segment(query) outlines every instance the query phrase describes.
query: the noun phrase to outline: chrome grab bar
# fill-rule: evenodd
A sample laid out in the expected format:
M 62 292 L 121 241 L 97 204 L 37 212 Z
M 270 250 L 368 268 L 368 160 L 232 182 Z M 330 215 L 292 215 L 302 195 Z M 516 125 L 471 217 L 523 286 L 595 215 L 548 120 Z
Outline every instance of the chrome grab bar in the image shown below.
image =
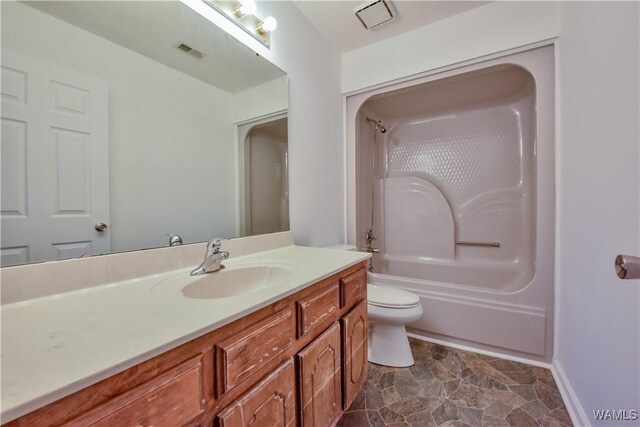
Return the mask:
M 500 242 L 485 242 L 463 241 L 455 241 L 455 245 L 468 246 L 490 247 L 500 248 L 499 247 L 501 246 Z

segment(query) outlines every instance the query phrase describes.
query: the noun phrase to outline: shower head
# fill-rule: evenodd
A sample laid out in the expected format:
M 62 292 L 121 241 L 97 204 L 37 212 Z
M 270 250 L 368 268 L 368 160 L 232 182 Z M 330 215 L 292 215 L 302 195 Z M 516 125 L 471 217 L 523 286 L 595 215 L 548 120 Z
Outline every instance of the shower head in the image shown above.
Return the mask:
M 386 133 L 387 129 L 385 126 L 383 126 L 380 120 L 377 120 L 377 121 L 368 117 L 366 117 L 366 120 L 375 124 L 375 130 L 380 130 L 381 133 Z

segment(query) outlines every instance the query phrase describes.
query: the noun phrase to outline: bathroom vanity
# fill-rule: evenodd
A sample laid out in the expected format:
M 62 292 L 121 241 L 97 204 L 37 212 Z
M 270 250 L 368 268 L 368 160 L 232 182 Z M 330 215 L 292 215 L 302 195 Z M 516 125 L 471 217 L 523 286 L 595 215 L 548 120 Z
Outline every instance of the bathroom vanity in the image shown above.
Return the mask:
M 31 397 L 28 389 L 11 384 L 13 380 L 28 377 L 33 373 L 15 374 L 28 365 L 28 361 L 15 362 L 19 349 L 6 349 L 12 334 L 3 342 L 3 370 L 11 369 L 10 377 L 3 380 L 3 398 L 24 414 L 5 425 L 12 426 L 52 425 L 147 426 L 208 425 L 231 426 L 257 425 L 264 426 L 327 426 L 335 423 L 353 400 L 367 374 L 366 254 L 290 246 L 229 260 L 224 270 L 194 278 L 184 269 L 138 279 L 121 288 L 110 286 L 69 293 L 71 298 L 89 298 L 95 292 L 127 293 L 137 288 L 138 296 L 151 299 L 137 301 L 140 322 L 154 318 L 148 313 L 163 307 L 166 323 L 146 327 L 150 338 L 136 339 L 137 325 L 131 325 L 131 337 L 124 333 L 120 346 L 129 340 L 127 352 L 132 356 L 146 343 L 166 341 L 154 350 L 157 354 L 138 364 L 134 356 L 124 361 L 113 355 L 105 358 L 102 373 L 90 358 L 100 355 L 87 345 L 98 346 L 110 325 L 79 326 L 67 336 L 75 336 L 89 330 L 83 339 L 84 360 L 68 356 L 68 363 L 54 355 L 25 355 L 41 373 L 43 383 L 50 382 L 48 390 L 35 381 Z M 11 310 L 29 309 L 30 301 L 3 307 L 3 322 L 13 321 Z M 199 281 L 204 289 L 215 285 L 228 293 L 193 292 Z M 185 325 L 192 331 L 167 342 L 181 327 Z M 71 376 L 57 386 L 53 383 L 66 372 Z M 244 288 L 242 283 L 260 283 L 258 288 Z M 20 394 L 24 404 L 19 407 L 15 394 Z M 199 322 L 210 323 L 203 332 Z M 112 328 L 124 327 L 115 319 Z M 84 361 L 89 368 L 72 365 Z M 106 293 L 100 299 L 111 303 Z M 16 348 L 25 346 L 16 340 Z M 57 325 L 42 326 L 53 330 Z M 56 369 L 63 373 L 50 375 Z M 82 387 L 87 380 L 93 384 Z M 82 305 L 92 305 L 88 299 Z

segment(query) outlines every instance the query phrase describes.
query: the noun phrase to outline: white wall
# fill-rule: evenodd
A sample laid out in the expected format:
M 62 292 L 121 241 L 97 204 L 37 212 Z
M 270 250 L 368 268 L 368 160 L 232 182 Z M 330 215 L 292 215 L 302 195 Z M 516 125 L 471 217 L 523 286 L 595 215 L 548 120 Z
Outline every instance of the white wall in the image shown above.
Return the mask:
M 557 35 L 557 4 L 553 2 L 495 2 L 452 17 L 396 36 L 374 44 L 343 54 L 342 59 L 342 92 L 347 93 L 360 89 L 448 66 L 531 43 L 551 38 Z
M 70 68 L 107 81 L 109 85 L 110 193 L 112 252 L 168 245 L 168 237 L 163 233 L 178 233 L 186 242 L 203 241 L 208 236 L 234 236 L 236 213 L 234 163 L 229 159 L 235 159 L 234 133 L 232 123 L 232 95 L 127 49 L 17 2 L 2 2 L 2 46 Z
M 559 44 L 560 152 L 558 172 L 558 206 L 557 301 L 559 316 L 556 356 L 590 422 L 596 425 L 639 425 L 640 421 L 593 423 L 593 409 L 640 409 L 640 281 L 621 281 L 615 276 L 613 262 L 618 253 L 640 256 L 640 173 L 639 94 L 640 62 L 639 6 L 638 2 L 620 3 L 588 3 L 564 4 L 560 7 L 561 29 Z
M 287 75 L 273 80 L 243 91 L 233 94 L 233 119 L 234 123 L 238 123 L 266 116 L 287 110 L 289 93 Z
M 258 1 L 256 15 L 264 17 L 271 15 L 277 18 L 278 28 L 272 35 L 271 49 L 266 49 L 240 29 L 228 24 L 228 20 L 218 17 L 217 22 L 288 74 L 289 80 L 289 142 L 290 223 L 297 244 L 321 246 L 342 242 L 344 238 L 343 129 L 342 99 L 340 89 L 340 54 L 291 2 L 277 1 Z M 182 0 L 190 3 L 204 15 L 216 20 L 209 7 L 197 1 Z
M 289 74 L 290 97 L 289 108 L 289 146 L 290 222 L 297 244 L 321 246 L 343 241 L 344 206 L 343 163 L 343 130 L 342 99 L 340 91 L 340 54 L 291 2 L 261 1 L 257 4 L 259 16 L 273 15 L 278 21 L 278 29 L 273 33 L 271 50 L 262 55 Z
M 488 57 L 510 49 L 559 37 L 556 47 L 557 120 L 556 143 L 556 341 L 554 367 L 576 425 L 616 425 L 610 420 L 597 423 L 591 414 L 594 409 L 639 410 L 640 394 L 640 287 L 637 281 L 622 282 L 614 276 L 613 261 L 617 253 L 640 255 L 640 151 L 638 124 L 639 109 L 639 5 L 635 2 L 578 2 L 552 3 L 496 2 L 439 22 L 345 54 L 342 63 L 344 93 L 408 78 L 414 74 L 427 73 L 475 59 Z M 627 421 L 619 425 L 635 425 Z

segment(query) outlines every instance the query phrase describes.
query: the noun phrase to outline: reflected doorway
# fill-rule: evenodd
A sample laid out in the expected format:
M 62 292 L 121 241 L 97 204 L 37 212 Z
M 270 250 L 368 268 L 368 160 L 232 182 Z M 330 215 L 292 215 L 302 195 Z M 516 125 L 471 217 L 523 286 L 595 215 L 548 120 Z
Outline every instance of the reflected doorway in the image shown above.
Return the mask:
M 288 150 L 288 120 L 286 114 L 281 114 L 273 117 L 240 125 L 238 134 L 241 145 L 240 153 L 241 185 L 240 234 L 246 236 L 277 232 L 289 230 Z

